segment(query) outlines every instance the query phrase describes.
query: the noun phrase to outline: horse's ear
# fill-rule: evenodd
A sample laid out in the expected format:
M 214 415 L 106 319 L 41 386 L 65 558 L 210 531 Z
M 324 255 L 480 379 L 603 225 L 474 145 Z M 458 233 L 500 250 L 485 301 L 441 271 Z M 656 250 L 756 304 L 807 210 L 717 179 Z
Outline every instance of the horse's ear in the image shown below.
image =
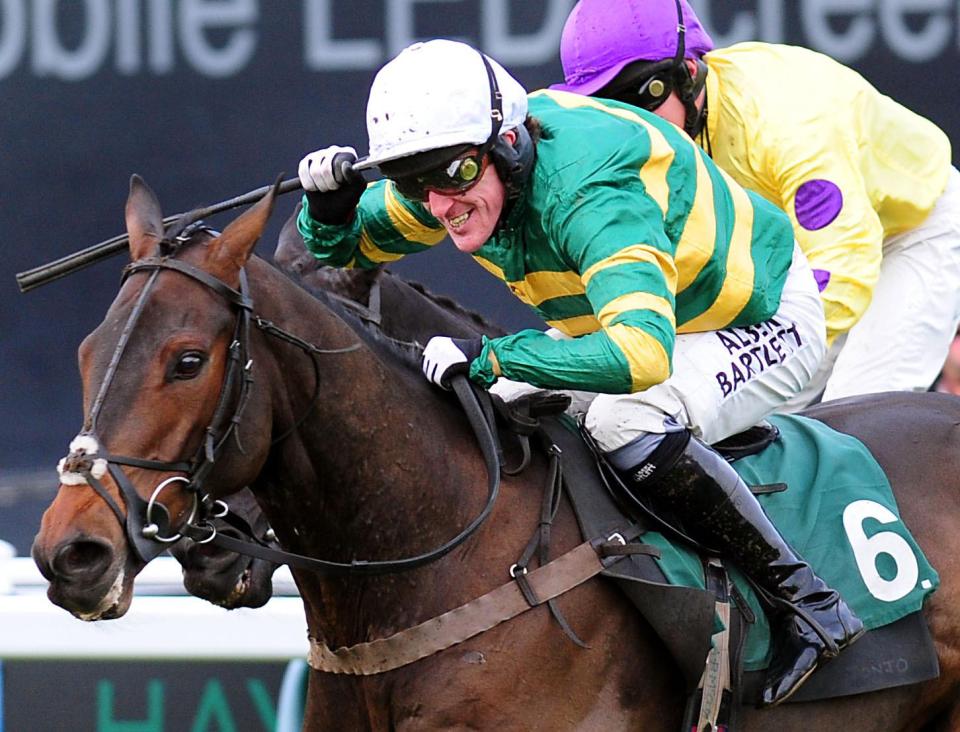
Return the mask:
M 130 180 L 130 188 L 125 211 L 125 217 L 131 257 L 134 261 L 152 254 L 164 233 L 163 218 L 159 202 L 155 194 L 139 175 L 133 174 Z
M 257 203 L 228 225 L 220 236 L 208 244 L 208 260 L 210 272 L 224 280 L 232 282 L 236 281 L 240 269 L 245 265 L 262 233 L 272 212 L 282 178 L 281 176 L 266 194 Z

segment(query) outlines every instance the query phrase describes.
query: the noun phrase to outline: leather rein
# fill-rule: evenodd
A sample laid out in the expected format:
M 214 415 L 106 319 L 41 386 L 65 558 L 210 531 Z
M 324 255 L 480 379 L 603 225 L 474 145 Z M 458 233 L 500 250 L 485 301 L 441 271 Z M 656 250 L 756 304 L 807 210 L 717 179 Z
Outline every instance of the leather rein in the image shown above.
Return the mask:
M 322 349 L 255 315 L 245 268 L 240 271 L 240 289 L 235 289 L 200 268 L 175 258 L 189 243 L 199 226 L 171 241 L 163 240 L 156 255 L 132 262 L 124 268 L 123 280 L 140 271 L 150 275 L 124 326 L 85 424 L 59 468 L 63 485 L 88 485 L 101 497 L 117 517 L 132 548 L 145 564 L 183 536 L 268 561 L 332 575 L 375 575 L 410 570 L 438 560 L 468 539 L 491 513 L 500 488 L 500 458 L 489 399 L 482 403 L 480 395 L 463 375 L 454 378 L 452 385 L 480 446 L 488 474 L 488 495 L 484 508 L 461 532 L 437 548 L 414 556 L 390 560 L 330 561 L 280 550 L 257 538 L 246 522 L 228 512 L 226 504 L 203 492 L 203 485 L 232 435 L 241 449 L 237 430 L 249 399 L 253 378 L 253 362 L 249 354 L 251 324 L 270 336 L 296 346 L 312 359 L 315 376 L 314 394 L 306 411 L 295 421 L 291 428 L 272 440 L 273 446 L 294 432 L 314 408 L 319 396 L 320 373 L 317 356 L 347 353 L 361 348 L 360 342 L 344 348 Z M 219 294 L 237 312 L 234 333 L 228 349 L 229 358 L 217 405 L 200 446 L 191 459 L 171 462 L 117 455 L 101 451 L 96 432 L 97 420 L 120 361 L 161 270 L 179 272 Z M 171 535 L 169 512 L 158 499 L 163 490 L 177 482 L 192 496 L 192 508 L 184 526 Z M 137 492 L 121 466 L 178 473 L 159 482 L 146 502 Z M 221 518 L 248 535 L 244 541 L 220 534 L 209 519 Z M 126 509 L 125 513 L 99 479 L 108 471 L 120 489 Z M 66 474 L 82 475 L 82 481 L 65 482 Z

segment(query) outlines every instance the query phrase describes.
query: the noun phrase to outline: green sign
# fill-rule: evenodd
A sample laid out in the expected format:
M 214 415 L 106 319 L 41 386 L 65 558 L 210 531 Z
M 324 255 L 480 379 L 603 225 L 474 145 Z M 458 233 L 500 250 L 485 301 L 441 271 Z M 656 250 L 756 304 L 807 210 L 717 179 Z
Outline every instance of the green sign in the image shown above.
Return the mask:
M 276 725 L 276 708 L 280 685 L 286 663 L 181 662 L 4 662 L 2 732 L 51 732 L 65 730 L 82 732 L 274 732 Z

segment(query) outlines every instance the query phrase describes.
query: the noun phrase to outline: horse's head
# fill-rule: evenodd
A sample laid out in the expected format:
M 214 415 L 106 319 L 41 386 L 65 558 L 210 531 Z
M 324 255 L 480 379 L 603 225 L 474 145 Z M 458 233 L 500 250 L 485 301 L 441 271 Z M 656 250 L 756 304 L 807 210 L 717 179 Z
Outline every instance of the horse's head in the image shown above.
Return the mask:
M 447 298 L 429 293 L 421 286 L 408 282 L 384 269 L 341 269 L 323 266 L 307 249 L 295 223 L 302 204 L 298 203 L 281 230 L 274 258 L 276 264 L 308 291 L 328 293 L 339 301 L 348 303 L 348 309 L 392 339 L 425 343 L 433 335 L 468 337 L 504 335 L 503 331 Z M 171 552 L 183 566 L 184 585 L 192 594 L 224 607 L 259 607 L 268 600 L 272 591 L 271 576 L 277 565 L 262 559 L 241 555 L 212 543 L 202 544 L 185 538 L 171 547 Z M 239 515 L 250 525 L 255 536 L 262 538 L 270 528 L 250 492 L 245 490 L 224 499 L 231 513 Z M 237 530 L 224 520 L 211 519 L 221 534 L 237 535 Z
M 252 420 L 248 378 L 250 307 L 243 269 L 272 210 L 276 189 L 218 234 L 183 219 L 166 232 L 157 198 L 139 177 L 133 176 L 126 211 L 131 257 L 124 283 L 101 324 L 81 344 L 78 355 L 84 394 L 85 424 L 58 468 L 62 479 L 56 498 L 45 513 L 32 550 L 36 563 L 50 583 L 48 598 L 81 618 L 91 620 L 123 616 L 129 606 L 135 574 L 177 536 L 177 528 L 196 514 L 215 460 L 229 450 L 231 460 L 217 462 L 217 482 L 238 487 L 253 479 L 269 448 L 269 429 L 245 431 L 242 451 L 234 447 L 235 430 L 241 414 Z

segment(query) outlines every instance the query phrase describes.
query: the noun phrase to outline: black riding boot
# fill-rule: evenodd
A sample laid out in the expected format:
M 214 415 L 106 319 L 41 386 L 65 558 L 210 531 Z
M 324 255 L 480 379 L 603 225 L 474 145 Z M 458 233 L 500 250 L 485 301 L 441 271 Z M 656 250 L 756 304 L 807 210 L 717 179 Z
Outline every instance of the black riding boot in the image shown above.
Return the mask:
M 651 503 L 674 514 L 693 538 L 727 556 L 784 610 L 785 629 L 775 647 L 774 656 L 762 695 L 762 706 L 771 706 L 787 700 L 815 670 L 822 658 L 831 658 L 863 634 L 863 625 L 835 590 L 828 587 L 790 547 L 769 520 L 755 497 L 730 464 L 711 448 L 682 432 L 669 434 L 650 458 L 628 471 L 620 471 L 626 486 Z M 820 624 L 827 641 L 814 631 L 811 622 Z

